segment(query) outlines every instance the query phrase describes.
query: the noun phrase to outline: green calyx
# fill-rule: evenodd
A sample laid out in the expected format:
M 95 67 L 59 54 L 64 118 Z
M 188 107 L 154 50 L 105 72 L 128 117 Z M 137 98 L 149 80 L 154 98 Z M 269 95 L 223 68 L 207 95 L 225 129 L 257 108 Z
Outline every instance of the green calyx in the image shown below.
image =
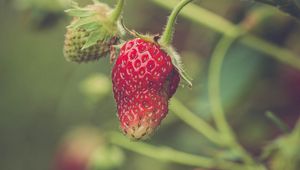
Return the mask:
M 164 30 L 161 37 L 158 41 L 159 45 L 167 52 L 170 57 L 171 55 L 172 62 L 175 67 L 178 71 L 189 87 L 193 86 L 192 85 L 191 80 L 183 68 L 183 65 L 180 56 L 172 46 L 171 44 L 172 42 L 174 31 L 174 27 L 177 17 L 179 13 L 183 8 L 185 6 L 189 3 L 193 1 L 194 0 L 181 0 L 176 7 L 175 7 L 170 15 Z
M 183 66 L 180 55 L 178 54 L 174 48 L 170 45 L 164 45 L 160 44 L 160 39 L 162 38 L 158 35 L 154 35 L 148 34 L 144 35 L 139 33 L 135 31 L 132 31 L 126 28 L 126 26 L 123 26 L 127 32 L 128 32 L 135 37 L 137 37 L 149 42 L 156 44 L 158 44 L 162 49 L 164 51 L 168 54 L 171 58 L 172 63 L 179 73 L 180 75 L 185 81 L 188 87 L 192 87 L 192 84 L 191 79 L 188 75 L 183 68 Z
M 169 47 L 164 47 L 163 49 L 171 58 L 172 63 L 179 73 L 180 75 L 186 83 L 188 87 L 192 87 L 192 84 L 191 79 L 186 72 L 183 67 L 182 60 L 181 62 L 181 57 L 172 46 L 167 46 Z
M 88 37 L 86 42 L 82 48 L 83 50 L 88 48 L 94 45 L 99 41 L 104 41 L 113 37 L 118 37 L 124 33 L 120 25 L 119 21 L 124 3 L 124 0 L 119 0 L 119 1 L 115 9 L 111 9 L 108 5 L 96 1 L 92 4 L 82 8 L 76 2 L 72 2 L 72 8 L 65 11 L 66 13 L 74 18 L 71 24 L 67 28 L 75 31 L 81 29 L 82 29 L 89 33 L 89 37 Z
M 178 5 L 174 8 L 167 22 L 166 26 L 162 35 L 154 35 L 148 34 L 144 35 L 132 30 L 130 30 L 125 26 L 123 22 L 121 22 L 123 28 L 130 34 L 135 37 L 137 37 L 149 42 L 151 42 L 157 44 L 171 57 L 172 63 L 186 83 L 188 87 L 191 87 L 192 85 L 190 77 L 187 74 L 183 68 L 183 65 L 181 61 L 181 57 L 171 45 L 174 31 L 174 27 L 176 20 L 177 17 L 179 13 L 183 8 L 185 6 L 189 3 L 193 1 L 194 0 L 181 0 Z

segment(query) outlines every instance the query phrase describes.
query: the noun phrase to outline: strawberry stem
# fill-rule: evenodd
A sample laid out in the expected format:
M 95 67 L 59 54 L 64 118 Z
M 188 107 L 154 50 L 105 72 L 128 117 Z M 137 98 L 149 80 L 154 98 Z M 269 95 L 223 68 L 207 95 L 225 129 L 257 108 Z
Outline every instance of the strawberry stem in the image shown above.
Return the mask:
M 183 165 L 194 166 L 204 168 L 212 169 L 233 170 L 243 170 L 247 169 L 264 170 L 265 168 L 259 166 L 253 165 L 245 165 L 234 162 L 227 160 L 218 159 L 206 156 L 195 155 L 176 150 L 165 146 L 161 146 L 159 147 L 142 142 L 133 142 L 129 140 L 117 132 L 111 132 L 108 137 L 110 143 L 131 151 L 139 154 L 160 160 L 166 162 L 173 163 L 177 163 Z
M 117 21 L 120 17 L 123 9 L 124 4 L 124 0 L 119 0 L 117 4 L 116 5 L 116 6 L 110 15 L 110 18 L 113 23 Z
M 216 131 L 213 127 L 200 117 L 197 116 L 193 113 L 185 106 L 184 106 L 182 102 L 175 98 L 174 97 L 171 101 L 170 110 L 183 121 L 194 129 L 199 132 L 209 140 L 219 146 L 223 146 L 225 144 L 224 143 L 220 138 L 219 132 Z
M 194 0 L 182 0 L 173 10 L 168 20 L 165 28 L 160 40 L 160 44 L 164 46 L 167 46 L 171 44 L 173 37 L 174 28 L 175 22 L 179 13 L 182 9 L 184 6 L 193 1 Z
M 220 90 L 220 80 L 222 65 L 225 56 L 231 46 L 239 35 L 240 34 L 236 34 L 235 37 L 230 37 L 225 35 L 218 43 L 216 46 L 211 58 L 211 62 L 209 68 L 208 83 L 208 87 L 209 101 L 211 105 L 211 109 L 213 117 L 220 135 L 223 139 L 223 142 L 234 150 L 239 153 L 239 154 L 246 164 L 255 164 L 255 162 L 252 158 L 243 147 L 239 144 L 233 131 L 227 121 L 225 115 L 222 104 Z

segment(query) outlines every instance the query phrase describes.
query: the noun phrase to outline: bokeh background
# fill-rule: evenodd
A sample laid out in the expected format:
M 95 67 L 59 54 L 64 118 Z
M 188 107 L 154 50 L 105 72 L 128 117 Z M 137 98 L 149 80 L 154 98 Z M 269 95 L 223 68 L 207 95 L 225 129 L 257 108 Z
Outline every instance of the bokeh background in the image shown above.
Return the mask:
M 66 62 L 62 52 L 65 30 L 70 20 L 63 11 L 68 3 L 63 0 L 0 0 L 0 170 L 56 170 L 57 162 L 69 142 L 78 150 L 83 150 L 78 154 L 91 153 L 97 140 L 97 134 L 114 130 L 119 131 L 115 105 L 112 94 L 110 74 L 112 66 L 108 58 L 102 59 L 95 63 L 77 64 Z M 228 114 L 228 119 L 238 136 L 242 144 L 254 155 L 260 154 L 262 146 L 283 133 L 265 115 L 266 111 L 271 111 L 285 122 L 292 130 L 299 116 L 300 100 L 300 72 L 240 43 L 235 43 L 225 60 L 221 84 L 223 104 Z M 179 88 L 175 96 L 196 114 L 210 121 L 210 111 L 207 96 L 207 69 L 212 51 L 221 34 L 181 17 L 179 17 L 174 40 L 174 45 L 183 57 L 183 61 L 187 71 L 193 79 L 193 88 Z M 199 1 L 195 3 L 220 15 L 234 23 L 240 23 L 252 33 L 266 40 L 290 50 L 300 56 L 300 26 L 299 21 L 271 7 L 253 2 L 236 0 L 216 1 L 211 1 Z M 204 138 L 177 118 L 171 112 L 155 135 L 147 142 L 156 145 L 165 145 L 194 154 L 206 154 L 210 152 L 216 152 Z M 157 5 L 150 0 L 131 0 L 126 2 L 124 13 L 124 20 L 128 28 L 144 33 L 157 33 L 161 32 L 170 11 Z M 194 169 L 191 167 L 167 163 L 125 151 L 125 161 L 120 169 L 129 170 L 135 169 L 150 170 L 175 170 Z M 69 137 L 74 130 L 81 127 L 85 127 L 77 137 Z M 252 24 L 253 18 L 261 16 L 267 16 L 261 22 Z M 79 0 L 81 6 L 91 2 L 86 0 Z M 256 11 L 267 11 L 272 15 L 265 15 Z M 71 142 L 76 139 L 87 139 L 82 142 Z M 75 166 L 67 170 L 81 170 Z M 113 6 L 114 1 L 103 1 Z M 102 131 L 95 132 L 89 128 Z

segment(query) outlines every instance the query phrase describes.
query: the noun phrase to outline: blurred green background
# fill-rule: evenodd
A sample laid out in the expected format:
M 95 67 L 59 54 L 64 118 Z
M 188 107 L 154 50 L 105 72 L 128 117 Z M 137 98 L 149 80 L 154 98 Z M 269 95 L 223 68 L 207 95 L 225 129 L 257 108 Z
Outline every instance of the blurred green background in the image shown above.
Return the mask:
M 0 131 L 0 170 L 54 170 L 56 157 L 64 136 L 74 128 L 83 126 L 100 128 L 104 131 L 118 130 L 118 122 L 116 114 L 116 109 L 111 90 L 110 74 L 112 65 L 108 58 L 102 59 L 95 63 L 77 64 L 66 62 L 62 52 L 65 30 L 70 20 L 63 12 L 67 3 L 62 0 L 18 0 L 10 1 L 0 0 Z M 264 115 L 265 111 L 272 111 L 292 128 L 299 117 L 300 87 L 300 72 L 265 56 L 260 53 L 236 42 L 226 58 L 222 72 L 222 98 L 231 124 L 237 133 L 242 143 L 252 154 L 257 155 L 261 152 L 261 148 L 270 140 L 275 138 L 283 133 Z M 207 98 L 207 69 L 211 53 L 221 34 L 180 17 L 176 26 L 174 45 L 181 54 L 187 71 L 193 79 L 194 88 L 179 88 L 176 97 L 195 113 L 209 120 L 210 116 L 209 104 Z M 278 45 L 289 49 L 299 56 L 300 52 L 300 26 L 299 21 L 280 12 L 273 8 L 248 1 L 228 0 L 224 1 L 199 1 L 195 3 L 222 16 L 234 23 L 243 23 L 252 33 Z M 192 129 L 183 123 L 170 113 L 156 134 L 147 142 L 158 145 L 167 145 L 189 153 L 202 154 L 213 153 L 217 151 L 204 139 Z M 168 15 L 169 11 L 149 1 L 130 0 L 126 2 L 124 13 L 124 21 L 129 28 L 144 33 L 157 33 L 161 32 Z M 125 162 L 121 169 L 166 170 L 181 170 L 194 168 L 162 162 L 127 151 Z M 261 22 L 255 23 L 252 28 L 252 17 L 263 18 Z M 260 7 L 272 14 L 267 15 L 257 12 Z M 82 6 L 90 1 L 80 0 Z M 112 4 L 116 1 L 103 1 Z

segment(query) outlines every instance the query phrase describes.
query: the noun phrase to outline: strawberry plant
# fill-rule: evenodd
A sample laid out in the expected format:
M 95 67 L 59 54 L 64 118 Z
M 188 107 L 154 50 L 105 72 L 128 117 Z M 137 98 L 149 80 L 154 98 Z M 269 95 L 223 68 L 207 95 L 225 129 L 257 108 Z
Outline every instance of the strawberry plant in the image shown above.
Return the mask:
M 276 170 L 285 169 L 290 170 L 299 170 L 299 146 L 294 143 L 299 143 L 299 124 L 292 133 L 287 131 L 286 136 L 271 144 L 262 152 L 260 157 L 253 156 L 239 141 L 229 122 L 222 104 L 221 92 L 220 88 L 222 68 L 226 55 L 235 42 L 240 41 L 245 45 L 266 54 L 283 63 L 300 70 L 300 60 L 292 53 L 288 51 L 254 36 L 246 32 L 261 23 L 263 19 L 270 17 L 271 13 L 260 11 L 239 25 L 234 25 L 219 16 L 208 11 L 192 3 L 192 0 L 182 0 L 178 3 L 173 0 L 162 1 L 154 0 L 152 1 L 166 8 L 173 8 L 162 34 L 142 34 L 128 29 L 125 25 L 126 18 L 120 23 L 121 14 L 124 4 L 124 0 L 119 0 L 114 10 L 105 4 L 96 2 L 83 8 L 74 3 L 73 7 L 65 12 L 74 17 L 71 23 L 67 28 L 64 50 L 66 60 L 81 63 L 95 60 L 111 54 L 111 61 L 114 61 L 111 73 L 113 95 L 116 103 L 117 113 L 121 130 L 126 137 L 117 132 L 107 133 L 108 143 L 151 157 L 169 162 L 209 169 L 232 170 L 265 170 L 269 168 Z M 183 67 L 181 57 L 172 45 L 174 33 L 174 27 L 177 17 L 181 11 L 183 16 L 199 24 L 205 25 L 222 34 L 212 53 L 208 70 L 208 96 L 212 118 L 214 126 L 192 112 L 179 100 L 173 97 L 178 88 L 180 82 L 192 88 L 192 84 Z M 169 103 L 171 103 L 170 110 L 188 125 L 193 128 L 225 154 L 221 156 L 194 155 L 168 148 L 160 148 L 137 140 L 151 140 L 151 136 L 155 135 L 156 130 L 167 115 L 169 110 Z M 278 127 L 286 127 L 283 122 L 272 113 L 268 111 L 268 115 Z M 281 9 L 298 18 L 298 14 L 292 11 L 287 7 Z M 286 152 L 286 145 L 291 145 L 296 151 Z M 284 163 L 277 163 L 281 160 L 291 160 L 290 164 Z M 127 30 L 128 36 L 124 36 L 123 30 Z M 255 17 L 265 15 L 261 18 Z

